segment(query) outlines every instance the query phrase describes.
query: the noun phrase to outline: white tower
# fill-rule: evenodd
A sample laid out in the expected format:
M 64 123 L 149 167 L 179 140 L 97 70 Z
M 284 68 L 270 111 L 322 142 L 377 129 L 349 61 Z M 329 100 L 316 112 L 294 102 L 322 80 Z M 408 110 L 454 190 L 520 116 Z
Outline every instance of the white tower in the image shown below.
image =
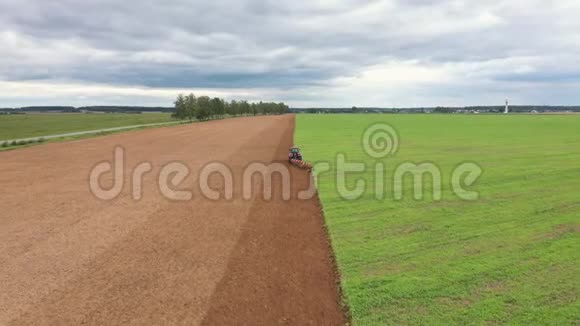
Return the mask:
M 507 114 L 509 113 L 509 102 L 506 98 L 505 105 L 505 109 L 504 113 Z

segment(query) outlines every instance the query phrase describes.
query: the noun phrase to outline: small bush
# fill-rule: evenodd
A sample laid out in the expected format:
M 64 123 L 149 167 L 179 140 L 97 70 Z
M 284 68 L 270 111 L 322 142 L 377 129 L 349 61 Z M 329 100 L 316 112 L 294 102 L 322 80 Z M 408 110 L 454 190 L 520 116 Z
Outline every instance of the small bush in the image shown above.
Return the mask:
M 45 139 L 42 137 L 40 137 L 37 141 L 39 142 L 37 143 L 41 143 L 45 142 Z
M 2 147 L 8 147 L 9 145 L 9 143 L 7 142 L 3 142 L 2 145 Z

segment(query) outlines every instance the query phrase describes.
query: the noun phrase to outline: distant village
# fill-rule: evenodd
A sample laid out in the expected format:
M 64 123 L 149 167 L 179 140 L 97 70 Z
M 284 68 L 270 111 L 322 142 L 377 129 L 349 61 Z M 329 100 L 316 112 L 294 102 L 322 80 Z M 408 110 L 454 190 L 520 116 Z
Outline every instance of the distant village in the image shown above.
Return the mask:
M 367 107 L 335 108 L 291 108 L 290 111 L 296 113 L 313 113 L 322 114 L 345 113 L 373 113 L 396 114 L 430 114 L 434 113 L 445 114 L 478 114 L 505 113 L 505 106 L 472 106 L 468 107 L 429 107 L 407 108 L 389 108 Z M 509 106 L 509 113 L 527 113 L 531 114 L 550 113 L 580 113 L 580 106 L 546 106 L 524 105 L 518 106 Z

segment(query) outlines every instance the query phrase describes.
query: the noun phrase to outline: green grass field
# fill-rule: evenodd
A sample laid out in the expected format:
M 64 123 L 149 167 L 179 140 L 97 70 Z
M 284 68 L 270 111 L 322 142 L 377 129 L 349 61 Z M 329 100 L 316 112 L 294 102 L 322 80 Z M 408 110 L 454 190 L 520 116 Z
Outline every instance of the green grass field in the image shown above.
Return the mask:
M 14 115 L 0 115 L 0 140 L 25 138 L 75 132 L 144 124 L 172 121 L 169 113 L 147 113 L 145 114 L 36 114 Z
M 442 200 L 435 202 L 429 194 L 424 200 L 414 200 L 411 193 L 412 181 L 406 178 L 404 200 L 393 200 L 392 182 L 387 182 L 386 200 L 375 200 L 372 181 L 374 172 L 356 173 L 347 175 L 347 184 L 350 188 L 358 177 L 370 183 L 363 198 L 350 201 L 341 198 L 336 188 L 335 169 L 320 175 L 319 190 L 346 297 L 355 325 L 412 324 L 479 324 L 494 323 L 563 325 L 580 323 L 580 158 L 580 116 L 470 115 L 298 115 L 295 143 L 302 148 L 306 159 L 313 162 L 334 161 L 337 153 L 345 153 L 348 161 L 362 161 L 371 167 L 378 161 L 367 156 L 361 147 L 361 137 L 366 127 L 376 122 L 385 122 L 397 129 L 401 145 L 395 156 L 380 160 L 386 163 L 385 177 L 391 180 L 398 164 L 405 161 L 435 163 L 441 169 L 443 184 Z M 485 170 L 478 182 L 468 189 L 480 191 L 480 198 L 475 201 L 460 200 L 451 190 L 450 175 L 456 165 L 465 161 L 475 161 Z M 431 189 L 432 183 L 427 182 L 426 189 Z

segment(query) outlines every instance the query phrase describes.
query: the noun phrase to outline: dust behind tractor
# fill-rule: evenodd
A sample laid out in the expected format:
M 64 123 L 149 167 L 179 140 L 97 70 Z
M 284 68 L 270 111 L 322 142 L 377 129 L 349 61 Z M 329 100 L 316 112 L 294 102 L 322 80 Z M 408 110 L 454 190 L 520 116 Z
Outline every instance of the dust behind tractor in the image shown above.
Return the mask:
M 312 170 L 312 164 L 309 163 L 303 160 L 303 157 L 301 152 L 299 148 L 295 147 L 291 147 L 288 155 L 290 163 L 302 169 L 304 169 L 310 171 Z

